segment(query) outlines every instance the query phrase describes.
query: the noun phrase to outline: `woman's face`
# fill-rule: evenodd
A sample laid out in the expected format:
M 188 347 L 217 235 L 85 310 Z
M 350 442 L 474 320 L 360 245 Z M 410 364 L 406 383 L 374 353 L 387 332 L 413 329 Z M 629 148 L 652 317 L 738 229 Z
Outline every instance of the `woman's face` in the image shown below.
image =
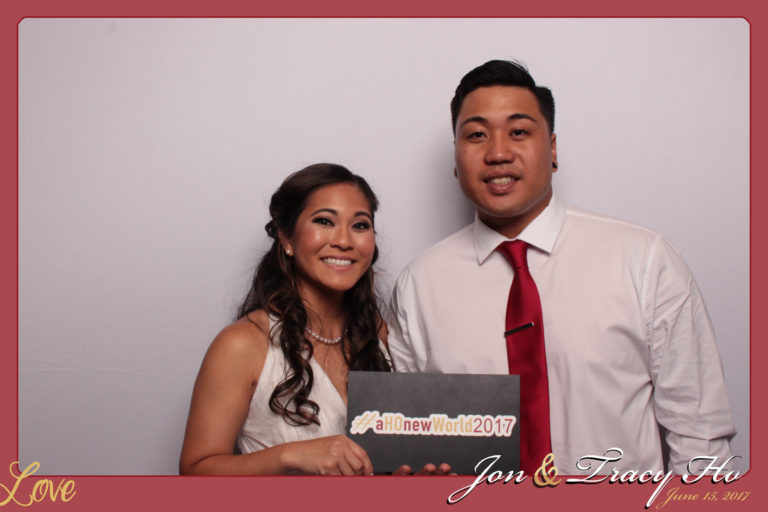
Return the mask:
M 368 202 L 359 187 L 353 184 L 342 183 L 323 187 L 314 191 L 308 198 L 305 209 L 300 213 L 292 238 L 283 240 L 283 247 L 295 259 L 299 289 L 302 294 L 313 293 L 325 294 L 329 292 L 342 293 L 352 288 L 371 265 L 375 248 L 375 238 L 371 211 Z

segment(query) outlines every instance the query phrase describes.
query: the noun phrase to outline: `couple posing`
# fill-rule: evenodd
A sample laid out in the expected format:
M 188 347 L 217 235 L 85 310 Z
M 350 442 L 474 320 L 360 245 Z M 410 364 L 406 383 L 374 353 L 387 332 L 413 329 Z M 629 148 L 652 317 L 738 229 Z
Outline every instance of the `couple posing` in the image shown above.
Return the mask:
M 618 468 L 686 473 L 689 460 L 701 456 L 729 457 L 734 430 L 714 335 L 699 291 L 686 264 L 666 239 L 650 230 L 567 206 L 552 191 L 552 174 L 557 171 L 554 101 L 549 89 L 537 86 L 526 69 L 513 62 L 490 61 L 464 75 L 451 102 L 455 147 L 455 173 L 464 194 L 476 207 L 476 221 L 418 256 L 400 274 L 392 297 L 390 322 L 387 327 L 377 306 L 372 266 L 378 256 L 373 223 L 378 200 L 364 179 L 335 164 L 316 164 L 290 175 L 272 197 L 267 232 L 274 242 L 256 269 L 252 286 L 238 312 L 238 320 L 219 333 L 206 354 L 195 385 L 180 462 L 182 474 L 372 474 L 375 468 L 363 449 L 345 436 L 348 370 L 503 374 L 521 374 L 521 469 L 530 474 L 551 451 L 562 473 L 577 474 L 577 460 L 618 446 L 625 453 Z M 420 473 L 448 474 L 450 466 L 427 464 Z M 395 473 L 411 473 L 405 465 Z

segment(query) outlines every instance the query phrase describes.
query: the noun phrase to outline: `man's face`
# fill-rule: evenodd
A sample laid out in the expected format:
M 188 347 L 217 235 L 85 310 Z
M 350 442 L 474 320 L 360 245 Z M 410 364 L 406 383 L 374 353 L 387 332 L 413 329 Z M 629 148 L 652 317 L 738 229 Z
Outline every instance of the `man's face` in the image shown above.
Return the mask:
M 549 127 L 541 113 L 535 95 L 524 87 L 492 86 L 476 89 L 466 96 L 458 114 L 455 137 L 455 160 L 457 174 L 463 193 L 475 206 L 481 221 L 508 237 L 514 238 L 547 206 L 552 194 L 551 181 L 556 153 L 555 135 L 549 133 Z

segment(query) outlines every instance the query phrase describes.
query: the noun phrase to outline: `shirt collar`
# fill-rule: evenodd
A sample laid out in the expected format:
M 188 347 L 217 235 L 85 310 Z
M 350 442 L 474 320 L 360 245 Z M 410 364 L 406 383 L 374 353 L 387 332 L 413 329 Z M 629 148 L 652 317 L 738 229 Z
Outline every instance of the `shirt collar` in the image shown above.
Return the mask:
M 544 252 L 551 253 L 565 217 L 565 205 L 554 193 L 547 207 L 515 238 L 524 241 Z M 482 264 L 503 241 L 511 240 L 483 223 L 475 212 L 475 218 L 472 230 L 475 250 L 478 264 Z

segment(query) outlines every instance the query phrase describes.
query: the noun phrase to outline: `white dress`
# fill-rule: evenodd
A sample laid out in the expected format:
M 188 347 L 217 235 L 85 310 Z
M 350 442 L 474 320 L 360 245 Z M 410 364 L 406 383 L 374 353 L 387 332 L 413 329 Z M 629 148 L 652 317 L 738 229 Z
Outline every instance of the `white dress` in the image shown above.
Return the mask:
M 238 435 L 237 446 L 243 454 L 249 453 L 280 444 L 317 438 L 345 433 L 346 421 L 346 404 L 321 366 L 313 357 L 309 362 L 313 372 L 314 382 L 308 398 L 316 403 L 320 408 L 318 415 L 320 425 L 312 424 L 301 426 L 293 426 L 286 422 L 283 417 L 273 412 L 269 406 L 269 399 L 277 384 L 284 380 L 288 367 L 279 344 L 270 342 L 264 364 L 251 400 L 248 415 Z M 275 339 L 279 338 L 279 329 L 274 329 Z M 270 317 L 270 329 L 275 322 Z

